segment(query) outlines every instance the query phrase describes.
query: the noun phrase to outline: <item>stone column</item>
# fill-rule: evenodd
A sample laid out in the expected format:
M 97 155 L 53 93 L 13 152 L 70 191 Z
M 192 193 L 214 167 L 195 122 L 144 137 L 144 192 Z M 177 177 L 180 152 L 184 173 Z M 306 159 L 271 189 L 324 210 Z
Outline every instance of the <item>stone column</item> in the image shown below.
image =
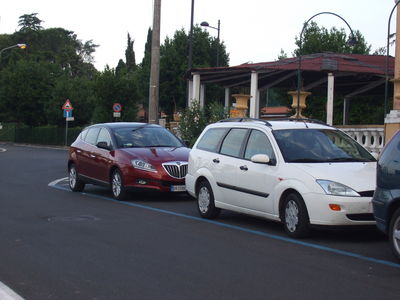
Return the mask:
M 231 88 L 227 87 L 225 89 L 225 99 L 224 108 L 226 112 L 229 112 L 230 104 L 230 89 Z
M 204 108 L 205 104 L 205 98 L 206 88 L 204 84 L 201 84 L 200 93 L 200 107 L 203 108 Z
M 250 110 L 249 114 L 250 118 L 257 118 L 258 113 L 257 112 L 257 101 L 259 101 L 259 99 L 257 99 L 258 83 L 258 73 L 254 71 L 252 71 L 251 75 L 251 79 L 250 96 L 251 94 L 250 103 Z
M 200 100 L 200 74 L 196 73 L 194 73 L 193 76 L 193 85 L 191 98 L 189 101 L 189 105 L 190 107 L 193 102 L 199 102 Z
M 333 112 L 334 92 L 334 77 L 333 73 L 328 73 L 328 87 L 327 96 L 328 94 L 327 101 L 327 118 L 326 123 L 332 126 L 333 124 Z

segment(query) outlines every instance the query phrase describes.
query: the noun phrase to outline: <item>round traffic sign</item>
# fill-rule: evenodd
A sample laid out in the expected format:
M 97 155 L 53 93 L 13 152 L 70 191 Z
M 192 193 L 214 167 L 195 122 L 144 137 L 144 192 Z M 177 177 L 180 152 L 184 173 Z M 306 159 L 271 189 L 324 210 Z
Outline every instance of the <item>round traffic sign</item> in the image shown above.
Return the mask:
M 113 111 L 116 112 L 121 112 L 122 108 L 122 105 L 119 103 L 114 103 L 113 106 Z

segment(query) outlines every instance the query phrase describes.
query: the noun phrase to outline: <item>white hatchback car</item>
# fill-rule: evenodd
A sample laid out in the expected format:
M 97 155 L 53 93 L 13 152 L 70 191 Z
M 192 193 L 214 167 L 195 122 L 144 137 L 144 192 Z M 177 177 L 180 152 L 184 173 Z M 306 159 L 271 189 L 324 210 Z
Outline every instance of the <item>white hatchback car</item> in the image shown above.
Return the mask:
M 198 209 L 201 216 L 207 218 L 217 217 L 222 208 L 282 222 L 288 235 L 294 237 L 302 237 L 308 234 L 311 225 L 341 226 L 346 225 L 375 225 L 371 202 L 376 181 L 376 159 L 365 149 L 354 140 L 336 128 L 309 120 L 266 121 L 250 119 L 227 119 L 206 127 L 196 142 L 189 156 L 188 173 L 186 177 L 186 189 L 190 195 L 197 198 Z

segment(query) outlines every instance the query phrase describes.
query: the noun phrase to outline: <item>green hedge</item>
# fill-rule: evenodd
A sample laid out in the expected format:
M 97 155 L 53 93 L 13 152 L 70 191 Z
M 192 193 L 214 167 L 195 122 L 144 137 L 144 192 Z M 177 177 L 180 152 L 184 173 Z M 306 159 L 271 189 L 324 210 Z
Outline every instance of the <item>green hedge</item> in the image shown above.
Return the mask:
M 65 145 L 65 128 L 55 127 L 57 126 L 36 127 L 32 128 L 26 127 L 19 127 L 14 123 L 2 123 L 2 129 L 0 129 L 0 141 L 6 141 L 20 143 L 38 144 L 45 145 L 58 145 L 60 146 Z M 76 127 L 74 128 L 68 128 L 68 132 L 67 145 L 70 145 L 76 138 L 79 134 L 82 129 L 81 127 Z

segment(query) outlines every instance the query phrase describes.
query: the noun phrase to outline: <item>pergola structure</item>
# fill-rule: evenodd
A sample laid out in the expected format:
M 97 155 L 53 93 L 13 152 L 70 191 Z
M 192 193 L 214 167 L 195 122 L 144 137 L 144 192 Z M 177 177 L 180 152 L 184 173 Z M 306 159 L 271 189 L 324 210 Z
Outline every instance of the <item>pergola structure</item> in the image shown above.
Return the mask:
M 344 96 L 344 124 L 347 120 L 348 102 L 353 96 L 364 95 L 382 95 L 382 106 L 384 99 L 384 89 L 386 78 L 386 72 L 391 79 L 394 72 L 394 57 L 380 55 L 341 54 L 333 53 L 318 53 L 302 56 L 301 66 L 303 91 L 310 92 L 314 95 L 325 95 L 333 100 L 333 94 L 337 93 Z M 231 95 L 230 89 L 236 87 L 250 87 L 250 98 L 249 117 L 258 118 L 260 110 L 260 92 L 265 89 L 276 87 L 286 88 L 290 90 L 296 90 L 297 83 L 298 57 L 271 62 L 257 63 L 247 63 L 230 67 L 196 68 L 189 70 L 185 77 L 189 80 L 189 93 L 188 106 L 194 101 L 199 101 L 202 107 L 205 101 L 205 85 L 210 84 L 217 84 L 225 88 L 225 107 L 229 107 Z M 333 101 L 327 104 L 328 123 L 332 124 L 331 116 L 333 112 Z

